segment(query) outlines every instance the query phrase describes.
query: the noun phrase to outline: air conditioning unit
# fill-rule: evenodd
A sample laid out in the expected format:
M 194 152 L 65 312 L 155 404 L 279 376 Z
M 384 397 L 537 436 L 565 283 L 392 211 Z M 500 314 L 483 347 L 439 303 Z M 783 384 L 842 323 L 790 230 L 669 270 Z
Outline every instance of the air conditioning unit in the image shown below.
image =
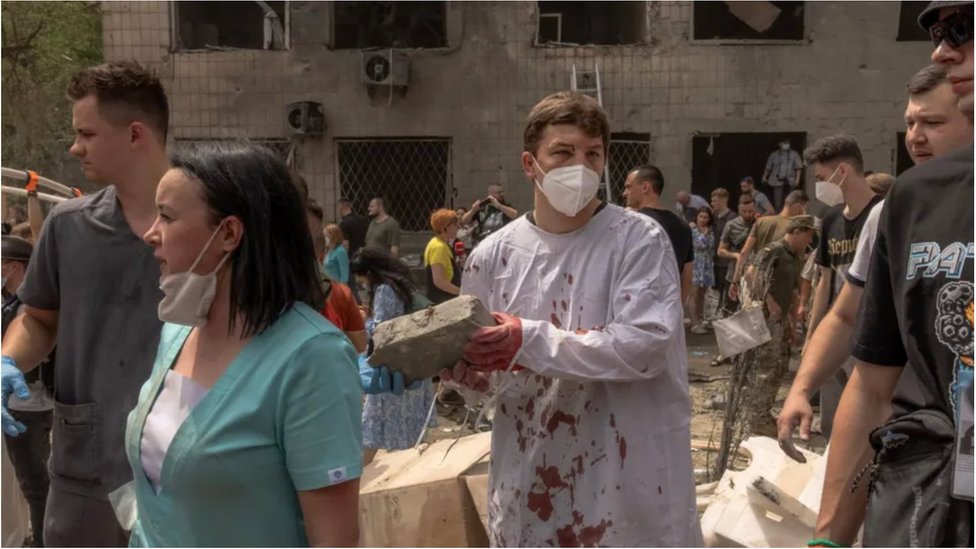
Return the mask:
M 409 57 L 404 51 L 392 50 L 385 50 L 364 51 L 361 55 L 361 82 L 371 86 L 407 87 L 409 79 Z
M 322 104 L 316 102 L 306 101 L 287 104 L 286 109 L 286 122 L 290 130 L 293 134 L 306 135 L 320 135 L 325 131 L 324 109 Z

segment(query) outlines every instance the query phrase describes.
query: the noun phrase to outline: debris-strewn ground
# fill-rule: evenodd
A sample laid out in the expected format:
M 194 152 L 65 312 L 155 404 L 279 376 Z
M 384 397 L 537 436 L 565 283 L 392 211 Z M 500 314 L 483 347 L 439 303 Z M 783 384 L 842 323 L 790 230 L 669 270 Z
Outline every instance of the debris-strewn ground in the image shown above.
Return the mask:
M 717 353 L 714 334 L 697 335 L 687 332 L 689 379 L 689 389 L 692 411 L 691 430 L 692 440 L 713 444 L 716 449 L 719 443 L 724 410 L 724 401 L 730 365 L 710 366 Z M 457 437 L 465 415 L 463 407 L 459 399 L 438 403 L 438 426 L 429 430 L 427 442 Z M 692 454 L 699 483 L 709 481 L 707 474 L 710 459 L 714 459 L 714 454 L 704 449 L 695 449 Z M 777 415 L 786 396 L 798 363 L 798 352 L 794 352 L 791 362 L 791 371 L 780 390 L 774 411 Z M 807 447 L 818 452 L 824 452 L 825 440 L 816 432 Z M 475 432 L 470 430 L 475 419 L 473 414 L 468 418 L 469 426 L 467 433 Z M 815 420 L 815 427 L 820 423 Z

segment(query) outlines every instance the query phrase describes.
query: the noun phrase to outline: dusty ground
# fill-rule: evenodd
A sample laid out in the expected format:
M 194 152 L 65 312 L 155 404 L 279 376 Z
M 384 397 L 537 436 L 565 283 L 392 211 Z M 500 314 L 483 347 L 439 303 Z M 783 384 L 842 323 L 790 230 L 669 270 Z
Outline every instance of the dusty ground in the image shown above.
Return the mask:
M 710 404 L 716 399 L 724 399 L 730 365 L 714 367 L 710 364 L 717 352 L 714 334 L 697 335 L 686 332 L 688 349 L 689 389 L 692 405 L 692 416 L 691 431 L 693 440 L 718 445 L 722 426 L 724 406 Z M 431 429 L 428 435 L 428 441 L 457 437 L 464 417 L 463 407 L 458 403 L 438 403 L 438 426 Z M 700 482 L 708 481 L 706 464 L 713 456 L 707 450 L 693 450 L 693 458 Z M 780 389 L 774 413 L 778 413 L 787 393 L 798 363 L 798 352 L 794 352 L 789 374 Z M 825 442 L 822 436 L 814 434 L 808 448 L 818 452 L 823 452 Z M 473 424 L 475 417 L 468 417 L 469 424 Z

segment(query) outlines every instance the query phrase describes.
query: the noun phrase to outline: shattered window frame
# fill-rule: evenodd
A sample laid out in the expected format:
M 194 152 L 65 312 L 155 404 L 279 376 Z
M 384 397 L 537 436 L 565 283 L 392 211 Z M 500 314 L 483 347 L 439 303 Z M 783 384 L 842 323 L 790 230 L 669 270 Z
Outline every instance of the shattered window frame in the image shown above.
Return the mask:
M 387 45 L 383 42 L 372 43 L 368 40 L 361 45 L 347 44 L 340 44 L 339 17 L 339 11 L 342 4 L 356 4 L 367 7 L 372 4 L 382 4 L 386 3 L 399 4 L 404 2 L 333 1 L 329 3 L 329 30 L 330 34 L 328 42 L 329 49 L 345 51 L 354 50 L 391 49 L 406 50 L 448 50 L 452 48 L 450 30 L 452 15 L 448 0 L 424 0 L 416 2 L 409 2 L 413 4 L 435 4 L 444 11 L 441 16 L 443 28 L 438 30 L 443 40 L 439 45 L 424 46 L 410 45 Z M 392 28 L 399 28 L 395 24 Z
M 727 2 L 693 0 L 692 4 L 690 24 L 689 42 L 698 45 L 804 45 L 810 42 L 809 37 L 809 30 L 807 18 L 809 2 L 803 1 L 793 2 L 802 5 L 803 11 L 801 31 L 799 38 L 763 38 L 759 37 L 743 38 L 720 37 L 716 38 L 702 38 L 696 37 L 696 22 L 695 7 L 701 4 L 722 4 Z M 742 5 L 748 2 L 737 2 Z
M 170 31 L 169 36 L 170 41 L 169 48 L 170 53 L 207 53 L 223 51 L 255 51 L 278 52 L 291 50 L 291 0 L 275 0 L 269 4 L 282 4 L 282 13 L 278 15 L 281 22 L 283 34 L 281 47 L 246 47 L 221 45 L 197 47 L 186 47 L 183 43 L 181 32 L 179 4 L 202 4 L 209 3 L 218 4 L 231 3 L 209 0 L 170 0 L 169 5 Z M 253 3 L 260 9 L 260 5 L 256 2 Z
M 535 28 L 531 46 L 538 48 L 606 47 L 623 47 L 647 45 L 649 41 L 649 24 L 647 12 L 648 1 L 618 0 L 613 4 L 631 4 L 628 8 L 639 12 L 640 16 L 622 24 L 619 28 L 626 31 L 626 34 L 633 35 L 636 39 L 630 40 L 595 42 L 574 42 L 567 38 L 563 23 L 573 18 L 567 18 L 564 12 L 543 11 L 543 2 L 536 1 L 534 14 Z M 557 20 L 557 41 L 541 41 L 543 19 L 548 21 Z M 592 4 L 604 8 L 611 2 L 601 1 L 573 1 L 563 2 L 572 5 Z

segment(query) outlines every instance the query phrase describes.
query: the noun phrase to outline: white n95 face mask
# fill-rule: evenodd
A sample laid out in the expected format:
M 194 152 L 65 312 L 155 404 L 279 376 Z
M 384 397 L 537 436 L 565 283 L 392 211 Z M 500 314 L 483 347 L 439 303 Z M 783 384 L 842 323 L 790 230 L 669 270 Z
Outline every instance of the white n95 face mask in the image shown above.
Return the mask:
M 533 181 L 555 209 L 564 215 L 572 217 L 576 215 L 597 195 L 601 175 L 581 164 L 561 167 L 545 172 L 533 156 L 533 161 L 538 169 L 545 175 L 541 185 L 537 179 Z
M 192 272 L 208 249 L 223 224 L 221 222 L 196 258 L 188 271 L 163 276 L 160 281 L 160 288 L 163 292 L 164 296 L 158 307 L 158 316 L 161 321 L 193 327 L 202 327 L 206 325 L 210 307 L 215 296 L 217 279 L 216 275 L 231 254 L 225 254 L 213 271 L 205 275 L 196 274 Z
M 827 181 L 817 181 L 815 188 L 815 195 L 818 200 L 828 206 L 834 206 L 843 202 L 844 198 L 841 186 L 845 180 L 844 178 L 838 183 L 832 183 L 831 181 L 839 169 L 839 165 L 830 176 Z

